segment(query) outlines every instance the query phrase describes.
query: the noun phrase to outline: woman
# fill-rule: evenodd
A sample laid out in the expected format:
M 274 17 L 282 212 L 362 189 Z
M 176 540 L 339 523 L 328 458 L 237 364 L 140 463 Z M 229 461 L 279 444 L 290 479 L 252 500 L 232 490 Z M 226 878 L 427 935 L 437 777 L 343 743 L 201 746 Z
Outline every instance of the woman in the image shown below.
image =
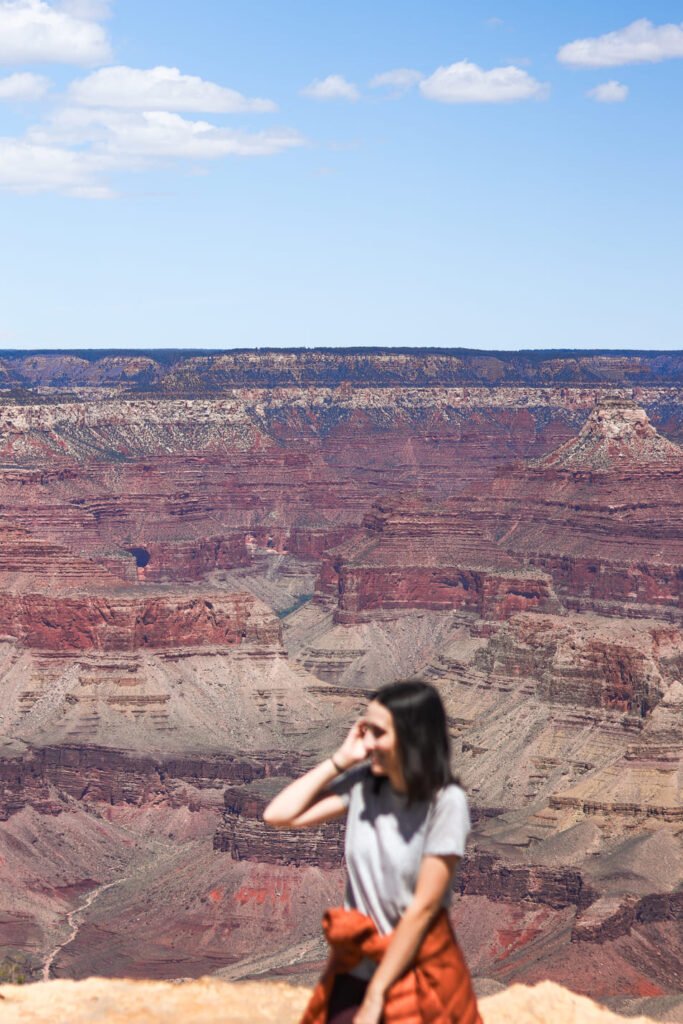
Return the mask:
M 369 703 L 365 716 L 354 724 L 338 751 L 280 792 L 264 811 L 264 821 L 277 827 L 306 828 L 347 814 L 345 852 L 347 871 L 345 910 L 329 910 L 324 923 L 333 954 L 301 1024 L 377 1024 L 381 1021 L 425 1020 L 472 1024 L 480 1022 L 468 972 L 451 931 L 446 912 L 455 868 L 464 851 L 470 825 L 466 797 L 451 775 L 449 760 L 450 746 L 444 709 L 436 689 L 419 680 L 407 680 L 381 688 Z

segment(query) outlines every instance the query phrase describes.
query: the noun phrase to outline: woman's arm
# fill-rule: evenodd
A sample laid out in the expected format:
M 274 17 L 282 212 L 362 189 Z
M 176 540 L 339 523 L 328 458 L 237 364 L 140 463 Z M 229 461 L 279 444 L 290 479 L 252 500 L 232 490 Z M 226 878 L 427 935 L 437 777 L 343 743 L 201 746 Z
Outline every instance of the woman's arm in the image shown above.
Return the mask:
M 324 795 L 326 787 L 342 772 L 364 760 L 367 755 L 363 741 L 363 725 L 359 720 L 352 728 L 343 743 L 332 757 L 325 760 L 286 787 L 269 803 L 264 812 L 263 819 L 267 824 L 277 827 L 298 828 L 309 827 L 340 816 L 346 812 L 346 805 L 340 796 L 333 794 Z
M 423 858 L 418 876 L 414 898 L 395 929 L 390 943 L 368 986 L 363 1002 L 353 1019 L 353 1024 L 378 1024 L 383 1011 L 385 994 L 392 984 L 409 966 L 417 954 L 420 945 L 433 919 L 441 908 L 443 898 L 450 884 L 456 865 L 460 858 L 456 856 L 427 855 Z
M 321 793 L 339 773 L 333 764 L 330 757 L 322 762 L 282 790 L 266 807 L 263 814 L 263 819 L 266 824 L 281 828 L 301 828 L 318 824 L 342 814 L 346 809 L 344 802 L 340 796 L 333 794 L 321 797 Z

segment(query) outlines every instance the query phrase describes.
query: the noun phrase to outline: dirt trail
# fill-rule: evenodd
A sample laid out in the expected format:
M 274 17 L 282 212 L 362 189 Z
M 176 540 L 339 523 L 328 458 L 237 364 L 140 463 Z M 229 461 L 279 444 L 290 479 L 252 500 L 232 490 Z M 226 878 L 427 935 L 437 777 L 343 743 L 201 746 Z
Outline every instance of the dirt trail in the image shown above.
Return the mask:
M 75 939 L 82 922 L 79 918 L 103 892 L 122 883 L 126 879 L 120 879 L 100 886 L 90 892 L 83 903 L 67 914 L 67 923 L 70 928 L 70 933 L 66 940 L 55 946 L 44 962 L 42 976 L 43 981 L 50 981 L 50 971 L 55 960 L 61 951 Z

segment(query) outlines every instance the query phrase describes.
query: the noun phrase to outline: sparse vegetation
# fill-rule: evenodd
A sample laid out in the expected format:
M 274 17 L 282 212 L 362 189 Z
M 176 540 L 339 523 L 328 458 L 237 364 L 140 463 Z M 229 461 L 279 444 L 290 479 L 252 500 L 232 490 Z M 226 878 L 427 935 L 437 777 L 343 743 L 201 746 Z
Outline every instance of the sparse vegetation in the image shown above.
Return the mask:
M 21 985 L 30 981 L 30 968 L 25 957 L 20 954 L 13 956 L 8 956 L 0 961 L 0 984 L 14 984 Z

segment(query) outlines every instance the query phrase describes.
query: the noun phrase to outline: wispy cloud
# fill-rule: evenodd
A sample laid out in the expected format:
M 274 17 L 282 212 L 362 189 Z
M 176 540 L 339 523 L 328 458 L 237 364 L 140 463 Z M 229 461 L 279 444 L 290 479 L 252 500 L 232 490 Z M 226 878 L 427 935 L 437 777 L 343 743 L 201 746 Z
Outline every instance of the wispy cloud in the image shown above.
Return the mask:
M 446 103 L 499 103 L 546 97 L 548 93 L 548 86 L 538 81 L 525 71 L 513 65 L 485 70 L 473 63 L 465 60 L 440 68 L 419 83 L 420 92 L 428 99 Z
M 0 100 L 34 101 L 42 98 L 50 88 L 50 81 L 43 76 L 26 72 L 20 72 L 0 79 Z
M 562 46 L 556 57 L 561 63 L 577 67 L 608 67 L 635 63 L 658 62 L 666 59 L 683 57 L 683 23 L 657 26 L 647 19 L 639 19 L 624 28 L 596 37 L 579 39 Z
M 332 74 L 323 79 L 315 80 L 301 90 L 301 95 L 318 100 L 332 100 L 341 99 L 351 101 L 357 101 L 360 97 L 360 93 L 356 85 L 346 80 L 342 75 Z
M 70 4 L 55 6 L 41 0 L 0 0 L 0 62 L 5 64 L 28 63 L 60 63 L 86 65 L 102 63 L 110 59 L 111 54 L 107 34 L 94 16 L 92 6 L 88 18 L 78 14 L 78 5 Z M 106 8 L 100 5 L 100 17 Z
M 134 165 L 139 159 L 156 158 L 177 158 L 210 159 L 226 156 L 257 156 L 272 155 L 285 149 L 302 145 L 304 140 L 298 133 L 287 130 L 275 130 L 251 133 L 220 127 L 204 120 L 191 120 L 169 111 L 132 111 L 70 107 L 56 112 L 48 122 L 29 131 L 28 138 L 31 142 L 43 145 L 57 144 L 74 146 L 91 145 L 93 153 L 118 165 Z
M 374 76 L 369 83 L 370 87 L 375 88 L 389 88 L 396 94 L 403 94 L 421 81 L 423 77 L 422 73 L 416 70 L 407 68 L 398 68 Z
M 196 76 L 182 74 L 178 68 L 159 66 L 149 69 L 140 69 L 124 66 L 114 66 L 101 69 L 83 79 L 73 82 L 68 90 L 71 101 L 87 106 L 150 110 L 218 112 L 232 113 L 271 112 L 278 108 L 272 100 L 247 98 L 237 91 L 202 79 Z
M 616 103 L 625 101 L 628 96 L 629 90 L 627 86 L 615 80 L 611 80 L 600 84 L 586 93 L 587 97 L 591 98 L 600 103 Z
M 0 138 L 0 186 L 13 191 L 29 193 L 56 191 L 67 195 L 90 198 L 110 198 L 112 193 L 109 187 L 97 179 L 104 168 L 102 159 L 89 154 L 70 150 L 60 146 L 35 144 L 26 140 L 7 138 Z

